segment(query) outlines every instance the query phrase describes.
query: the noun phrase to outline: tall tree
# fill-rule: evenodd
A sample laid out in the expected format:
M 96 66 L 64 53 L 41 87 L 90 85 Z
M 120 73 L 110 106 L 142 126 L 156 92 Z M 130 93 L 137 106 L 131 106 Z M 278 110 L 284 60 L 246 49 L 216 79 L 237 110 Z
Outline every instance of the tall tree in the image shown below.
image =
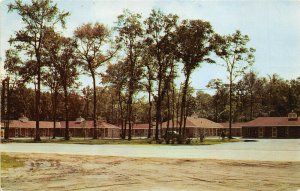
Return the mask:
M 77 39 L 79 45 L 77 49 L 78 58 L 85 63 L 84 68 L 91 76 L 93 81 L 93 111 L 94 129 L 94 133 L 93 138 L 96 139 L 97 137 L 97 99 L 96 83 L 97 69 L 112 58 L 115 54 L 117 50 L 111 50 L 106 47 L 109 43 L 110 32 L 103 24 L 97 23 L 93 25 L 90 23 L 81 26 L 74 31 L 75 38 Z
M 146 45 L 149 53 L 153 62 L 153 66 L 156 72 L 155 78 L 157 79 L 156 85 L 157 93 L 154 98 L 156 103 L 156 112 L 155 116 L 156 120 L 155 139 L 158 140 L 159 130 L 159 125 L 161 125 L 162 118 L 161 114 L 162 110 L 162 105 L 163 99 L 166 94 L 166 90 L 168 89 L 169 83 L 165 84 L 163 82 L 170 82 L 170 78 L 166 81 L 168 75 L 171 71 L 170 69 L 174 62 L 175 58 L 174 54 L 173 35 L 177 25 L 178 16 L 170 14 L 168 15 L 163 14 L 161 11 L 153 10 L 150 15 L 145 21 L 146 29 L 146 37 L 144 45 Z
M 61 23 L 64 28 L 65 24 L 65 18 L 70 14 L 67 12 L 60 12 L 55 3 L 54 6 L 51 0 L 32 0 L 32 2 L 27 4 L 22 2 L 21 0 L 16 0 L 15 2 L 8 5 L 9 12 L 16 11 L 22 18 L 24 28 L 16 32 L 16 36 L 12 38 L 8 41 L 14 45 L 20 51 L 24 51 L 28 58 L 23 58 L 28 60 L 32 60 L 31 62 L 27 62 L 28 65 L 33 65 L 36 70 L 37 81 L 36 102 L 35 114 L 36 124 L 36 128 L 35 141 L 40 141 L 39 127 L 40 113 L 40 104 L 41 76 L 43 64 L 42 62 L 43 58 L 42 49 L 44 45 L 45 34 L 45 30 L 50 27 L 54 28 L 57 23 Z M 34 56 L 34 58 L 31 57 Z
M 9 139 L 9 121 L 12 115 L 11 114 L 11 110 L 12 104 L 10 103 L 14 101 L 15 100 L 11 100 L 13 95 L 14 89 L 16 87 L 24 84 L 22 80 L 22 78 L 20 74 L 20 69 L 23 63 L 21 59 L 18 54 L 18 50 L 11 48 L 13 49 L 8 49 L 6 52 L 6 57 L 4 67 L 5 68 L 7 77 L 2 81 L 1 79 L 3 91 L 2 92 L 2 98 L 1 102 L 3 107 L 2 108 L 3 119 L 5 119 L 5 132 L 4 139 L 7 140 Z
M 184 119 L 186 108 L 186 98 L 191 74 L 200 64 L 205 62 L 208 63 L 213 63 L 214 61 L 208 57 L 212 49 L 211 43 L 213 34 L 213 29 L 209 22 L 204 21 L 200 20 L 184 20 L 181 25 L 177 27 L 176 36 L 176 41 L 177 45 L 176 52 L 177 59 L 183 63 L 183 69 L 185 77 L 183 88 L 182 98 L 181 105 L 180 124 L 179 133 L 185 136 L 185 126 Z M 183 130 L 181 133 L 182 127 L 183 124 Z
M 221 65 L 225 67 L 228 73 L 229 83 L 229 138 L 232 138 L 231 134 L 232 118 L 232 108 L 233 86 L 233 82 L 241 75 L 253 64 L 254 60 L 254 55 L 255 49 L 247 47 L 247 44 L 250 40 L 247 35 L 242 35 L 240 31 L 237 31 L 231 35 L 227 35 L 223 36 L 216 34 L 214 37 L 214 47 L 216 55 L 222 59 L 226 63 Z
M 153 100 L 152 96 L 153 92 L 153 83 L 155 79 L 154 76 L 156 72 L 155 69 L 154 64 L 148 51 L 147 46 L 146 47 L 145 45 L 143 54 L 142 56 L 142 60 L 144 69 L 143 78 L 146 80 L 142 83 L 145 88 L 148 94 L 148 136 L 146 137 L 150 138 L 152 135 L 152 116 Z
M 237 84 L 237 89 L 243 92 L 242 94 L 243 94 L 245 98 L 244 102 L 247 102 L 242 105 L 247 106 L 246 104 L 248 102 L 249 104 L 250 102 L 250 110 L 248 119 L 251 120 L 253 119 L 254 113 L 254 109 L 255 93 L 257 85 L 257 74 L 252 71 L 251 71 L 247 73 L 243 76 L 243 77 Z M 242 108 L 243 111 L 246 111 L 246 108 Z
M 122 15 L 118 16 L 118 20 L 116 28 L 119 34 L 117 41 L 122 46 L 124 53 L 125 51 L 126 58 L 125 62 L 127 66 L 126 67 L 127 74 L 128 78 L 128 83 L 127 87 L 128 91 L 127 110 L 127 114 L 126 121 L 128 122 L 129 128 L 128 140 L 131 140 L 131 135 L 133 119 L 133 106 L 132 108 L 133 101 L 133 97 L 136 92 L 138 88 L 142 72 L 141 62 L 140 61 L 141 57 L 142 47 L 141 41 L 143 33 L 141 18 L 141 14 L 133 14 L 126 9 Z
M 47 64 L 48 66 L 47 70 L 48 72 L 42 75 L 43 83 L 50 88 L 51 99 L 52 111 L 53 129 L 53 137 L 51 138 L 55 139 L 56 137 L 55 133 L 56 131 L 57 110 L 59 92 L 61 89 L 60 78 L 57 78 L 59 70 L 58 72 L 57 68 L 58 69 L 55 64 L 56 60 L 52 61 L 48 60 L 51 61 Z
M 53 31 L 49 31 L 51 34 L 47 40 L 46 38 L 46 45 L 45 50 L 49 58 L 49 62 L 52 62 L 57 71 L 57 75 L 56 77 L 60 79 L 60 84 L 63 90 L 64 94 L 65 123 L 66 123 L 65 135 L 65 139 L 68 140 L 70 139 L 69 132 L 69 89 L 74 86 L 76 81 L 78 77 L 78 70 L 79 62 L 75 55 L 75 51 L 77 47 L 76 41 L 70 38 L 63 37 Z
M 119 118 L 118 123 L 121 127 L 121 139 L 125 139 L 126 130 L 124 124 L 125 120 L 124 101 L 124 97 L 122 92 L 124 91 L 125 86 L 127 82 L 127 78 L 125 68 L 125 62 L 121 61 L 120 61 L 116 64 L 109 64 L 107 68 L 106 73 L 102 75 L 103 81 L 104 84 L 108 84 L 113 87 L 116 91 L 118 102 L 119 114 Z
M 215 95 L 213 95 L 214 114 L 214 118 L 215 122 L 221 122 L 225 120 L 225 121 L 227 120 L 227 116 L 223 114 L 227 112 L 227 108 L 226 108 L 228 100 L 228 93 L 227 89 L 225 85 L 222 81 L 221 79 L 213 79 L 211 80 L 210 80 L 207 86 L 208 88 L 215 89 L 216 91 Z

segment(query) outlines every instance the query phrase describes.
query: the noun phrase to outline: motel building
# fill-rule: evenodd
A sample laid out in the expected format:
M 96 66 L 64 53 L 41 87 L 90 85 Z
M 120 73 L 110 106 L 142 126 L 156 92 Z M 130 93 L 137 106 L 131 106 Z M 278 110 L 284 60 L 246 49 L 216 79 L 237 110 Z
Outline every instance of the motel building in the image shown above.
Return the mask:
M 26 117 L 22 116 L 17 120 L 9 120 L 9 137 L 12 138 L 30 137 L 31 138 L 35 137 L 36 127 L 36 122 L 30 120 Z M 69 133 L 71 137 L 93 137 L 94 133 L 94 128 L 93 121 L 89 120 L 85 120 L 84 118 L 80 117 L 73 121 L 69 121 Z M 65 133 L 66 121 L 56 122 L 55 129 L 54 128 L 54 122 L 50 121 L 40 121 L 40 127 L 39 131 L 41 137 L 48 137 L 49 139 L 53 137 L 54 130 L 56 137 L 64 137 Z M 98 138 L 120 138 L 120 129 L 116 126 L 103 121 L 97 121 L 97 126 L 96 131 Z M 1 123 L 1 137 L 5 136 L 4 135 L 5 128 L 3 123 Z
M 205 118 L 200 118 L 193 116 L 191 117 L 187 117 L 186 120 L 186 136 L 190 138 L 196 138 L 200 137 L 200 134 L 204 134 L 206 136 L 219 136 L 221 131 L 225 131 L 226 130 L 221 124 L 217 123 L 214 122 Z M 178 123 L 180 122 L 175 119 L 174 123 L 175 123 L 173 128 L 171 119 L 169 122 L 169 131 L 173 131 L 174 130 L 178 132 L 179 130 L 180 124 Z M 167 122 L 165 122 L 161 125 L 165 132 L 167 128 Z
M 231 124 L 231 133 L 232 137 L 241 137 L 242 135 L 242 126 L 243 126 L 247 123 L 245 122 L 235 122 Z M 220 123 L 223 127 L 226 134 L 228 135 L 229 133 L 229 124 L 228 122 L 226 123 Z
M 216 123 L 210 120 L 204 118 L 192 117 L 187 117 L 186 122 L 186 136 L 190 138 L 199 138 L 201 133 L 202 133 L 206 136 L 219 136 L 222 131 L 227 131 L 227 128 L 218 123 Z M 141 138 L 147 138 L 149 129 L 149 124 L 133 124 L 132 129 L 132 137 Z M 166 131 L 175 131 L 179 132 L 179 129 L 180 125 L 178 120 L 174 118 L 174 128 L 173 125 L 173 121 L 169 120 L 169 128 L 167 128 L 167 124 L 168 122 L 163 122 L 160 127 L 159 125 L 158 133 L 159 137 L 163 137 L 165 135 Z M 152 137 L 155 136 L 155 132 L 156 128 L 155 126 L 155 122 L 153 122 L 150 133 Z M 127 125 L 126 134 L 127 136 L 128 134 L 128 127 Z M 238 132 L 240 132 L 239 129 Z
M 246 123 L 242 126 L 242 137 L 245 138 L 300 138 L 300 120 L 297 115 L 297 114 L 293 112 L 288 114 L 288 117 L 259 117 L 256 119 Z

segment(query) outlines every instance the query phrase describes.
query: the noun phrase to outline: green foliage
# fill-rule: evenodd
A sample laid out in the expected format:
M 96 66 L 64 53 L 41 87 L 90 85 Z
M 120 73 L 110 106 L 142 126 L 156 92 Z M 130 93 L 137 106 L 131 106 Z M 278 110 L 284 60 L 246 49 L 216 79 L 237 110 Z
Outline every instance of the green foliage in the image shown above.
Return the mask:
M 23 113 L 32 120 L 40 114 L 40 120 L 51 120 L 51 109 L 56 108 L 59 120 L 63 120 L 64 111 L 60 103 L 55 107 L 54 97 L 50 93 L 57 92 L 57 104 L 68 100 L 69 115 L 72 120 L 82 114 L 85 118 L 104 119 L 114 124 L 149 123 L 156 121 L 156 137 L 158 141 L 158 127 L 160 122 L 178 118 L 179 112 L 183 122 L 184 117 L 195 114 L 199 117 L 209 118 L 217 122 L 234 121 L 247 121 L 260 116 L 286 116 L 291 110 L 300 113 L 300 78 L 287 81 L 275 75 L 263 78 L 252 72 L 246 73 L 247 69 L 254 63 L 254 49 L 247 46 L 251 38 L 238 31 L 229 35 L 223 35 L 215 34 L 210 23 L 199 19 L 193 20 L 184 20 L 179 23 L 179 17 L 175 14 L 165 14 L 159 10 L 152 10 L 149 16 L 145 19 L 139 14 L 126 10 L 119 16 L 113 32 L 101 23 L 89 23 L 79 26 L 74 32 L 74 39 L 65 37 L 57 32 L 55 27 L 58 23 L 65 27 L 65 19 L 70 13 L 58 10 L 57 5 L 50 0 L 33 0 L 29 3 L 24 3 L 20 0 L 8 5 L 10 12 L 15 11 L 21 16 L 24 26 L 10 39 L 11 47 L 6 53 L 5 68 L 14 83 L 11 92 L 11 118 L 17 119 Z M 207 87 L 217 90 L 213 96 L 200 91 L 194 97 L 190 83 L 190 77 L 193 71 L 204 63 L 216 63 L 210 58 L 211 51 L 224 61 L 221 65 L 227 69 L 229 81 L 229 86 L 219 79 L 211 80 Z M 78 75 L 82 73 L 93 76 L 93 93 L 91 88 L 85 88 L 82 96 L 72 90 L 79 88 Z M 179 63 L 183 65 L 184 81 L 178 91 L 174 82 L 177 76 Z M 33 99 L 34 91 L 24 85 L 33 82 L 36 86 L 36 100 Z M 41 83 L 50 88 L 50 92 L 44 91 L 38 98 Z M 102 78 L 102 83 L 106 87 L 98 87 L 97 80 L 99 74 Z M 99 73 L 99 68 L 107 63 L 106 73 Z M 43 107 L 35 108 L 39 113 L 34 114 L 35 101 Z M 113 59 L 119 50 L 121 50 L 117 58 Z M 88 111 L 93 103 L 93 112 Z M 149 100 L 145 100 L 145 90 Z M 234 82 L 244 75 L 237 83 Z
M 93 78 L 96 73 L 96 70 L 104 63 L 111 59 L 115 53 L 115 51 L 110 52 L 110 49 L 106 52 L 103 47 L 109 45 L 110 32 L 104 25 L 100 23 L 95 23 L 93 26 L 90 22 L 79 27 L 74 31 L 74 35 L 78 43 L 77 52 L 77 57 L 84 63 L 83 67 Z
M 12 72 L 18 72 L 22 75 L 25 80 L 31 77 L 29 76 L 37 75 L 39 68 L 45 66 L 41 59 L 43 58 L 42 51 L 45 43 L 45 39 L 48 35 L 46 31 L 50 28 L 54 28 L 57 23 L 61 23 L 64 28 L 65 24 L 65 18 L 70 14 L 67 12 L 60 12 L 56 4 L 53 5 L 51 0 L 32 0 L 32 2 L 27 4 L 24 3 L 20 0 L 16 0 L 15 2 L 8 5 L 9 12 L 15 11 L 21 16 L 24 26 L 24 28 L 16 32 L 15 37 L 12 37 L 9 41 L 13 46 L 14 44 L 14 49 L 8 51 L 7 54 L 8 55 L 6 63 L 6 68 Z M 22 59 L 17 55 L 22 51 Z M 14 60 L 10 59 L 14 58 Z
M 211 43 L 212 39 L 214 33 L 212 27 L 209 22 L 200 20 L 184 20 L 177 28 L 175 36 L 177 48 L 176 46 L 176 53 L 177 59 L 182 61 L 184 65 L 185 76 L 187 76 L 195 69 L 200 65 L 198 64 L 205 62 L 210 63 L 214 63 L 214 61 L 208 57 L 212 49 Z
M 41 75 L 47 72 L 42 70 L 45 65 L 44 58 L 46 57 L 43 53 L 43 49 L 45 45 L 45 39 L 49 37 L 47 31 L 50 29 L 54 30 L 57 23 L 60 23 L 64 28 L 65 24 L 65 18 L 70 14 L 67 12 L 60 12 L 56 4 L 53 5 L 52 0 L 32 0 L 31 3 L 24 3 L 20 0 L 17 0 L 13 3 L 8 4 L 8 12 L 16 11 L 21 17 L 24 25 L 24 27 L 15 33 L 15 36 L 10 38 L 9 42 L 14 47 L 11 49 L 16 49 L 19 53 L 23 53 L 21 57 L 23 62 L 17 62 L 18 67 L 12 67 L 10 59 L 7 60 L 7 67 L 14 68 L 13 74 L 22 75 L 25 82 L 33 81 L 37 80 L 35 108 L 35 118 L 37 122 L 36 128 L 38 130 L 39 126 L 40 110 L 41 110 L 40 105 L 41 96 L 40 98 L 41 86 Z M 39 131 L 36 132 L 36 136 L 35 140 L 40 142 Z M 14 55 L 15 58 L 18 58 L 18 55 Z
M 156 124 L 155 129 L 156 127 L 155 139 L 158 140 L 158 125 L 162 120 L 163 102 L 165 98 L 170 91 L 174 81 L 176 74 L 175 56 L 174 52 L 175 48 L 174 39 L 174 32 L 175 32 L 178 20 L 178 16 L 173 14 L 166 15 L 158 10 L 152 10 L 149 17 L 144 21 L 146 28 L 144 43 L 147 55 L 146 58 L 144 55 L 145 64 L 151 64 L 151 67 L 147 67 L 147 71 L 148 85 L 147 85 L 149 96 L 153 93 L 149 91 L 153 87 L 157 89 L 156 93 L 153 95 L 155 103 L 156 109 L 155 114 Z M 151 118 L 151 113 L 149 109 L 149 122 Z M 168 114 L 167 120 L 169 119 L 170 113 L 168 110 Z M 149 107 L 150 109 L 151 100 L 149 100 Z M 152 81 L 152 78 L 156 79 L 156 81 Z M 170 108 L 169 104 L 167 104 L 167 108 Z M 156 73 L 149 72 L 151 70 Z
M 223 36 L 216 34 L 214 36 L 213 42 L 212 40 L 214 50 L 217 56 L 224 60 L 226 64 L 222 64 L 226 69 L 229 74 L 229 77 L 230 83 L 245 72 L 247 68 L 249 68 L 254 62 L 254 57 L 253 53 L 255 52 L 255 49 L 247 47 L 247 43 L 251 40 L 250 39 L 247 35 L 242 35 L 240 31 L 238 29 L 236 32 L 231 35 L 227 35 Z
M 46 59 L 45 57 L 45 62 L 51 64 L 55 70 L 56 79 L 59 79 L 60 85 L 61 87 L 66 88 L 70 88 L 75 85 L 75 81 L 77 80 L 79 74 L 78 69 L 80 65 L 79 64 L 78 58 L 76 57 L 75 52 L 77 45 L 74 39 L 65 37 L 62 36 L 52 30 L 49 30 L 48 33 L 49 33 L 49 37 L 45 39 L 46 44 L 45 45 L 45 55 L 47 55 Z

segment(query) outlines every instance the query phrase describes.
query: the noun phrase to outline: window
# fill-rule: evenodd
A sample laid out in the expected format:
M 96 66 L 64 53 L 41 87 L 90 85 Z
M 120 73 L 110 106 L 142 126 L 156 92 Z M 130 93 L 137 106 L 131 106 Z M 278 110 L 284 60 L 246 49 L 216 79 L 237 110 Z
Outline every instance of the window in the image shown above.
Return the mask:
M 276 138 L 277 136 L 277 127 L 272 127 L 272 138 Z

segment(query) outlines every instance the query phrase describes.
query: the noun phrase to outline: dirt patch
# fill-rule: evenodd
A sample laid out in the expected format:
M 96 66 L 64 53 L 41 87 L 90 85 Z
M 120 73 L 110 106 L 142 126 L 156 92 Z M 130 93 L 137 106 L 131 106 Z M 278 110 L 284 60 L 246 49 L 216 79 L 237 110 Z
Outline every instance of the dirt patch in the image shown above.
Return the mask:
M 25 163 L 24 167 L 2 171 L 1 177 L 2 187 L 4 191 L 27 190 L 33 191 L 36 190 L 60 190 L 64 191 L 73 190 L 112 190 L 116 191 L 121 190 L 167 190 L 246 190 L 296 190 L 300 188 L 300 162 L 266 162 L 244 161 L 220 160 L 197 160 L 145 158 L 109 157 L 95 156 L 85 156 L 42 154 L 25 154 L 9 153 L 8 155 L 22 159 Z

